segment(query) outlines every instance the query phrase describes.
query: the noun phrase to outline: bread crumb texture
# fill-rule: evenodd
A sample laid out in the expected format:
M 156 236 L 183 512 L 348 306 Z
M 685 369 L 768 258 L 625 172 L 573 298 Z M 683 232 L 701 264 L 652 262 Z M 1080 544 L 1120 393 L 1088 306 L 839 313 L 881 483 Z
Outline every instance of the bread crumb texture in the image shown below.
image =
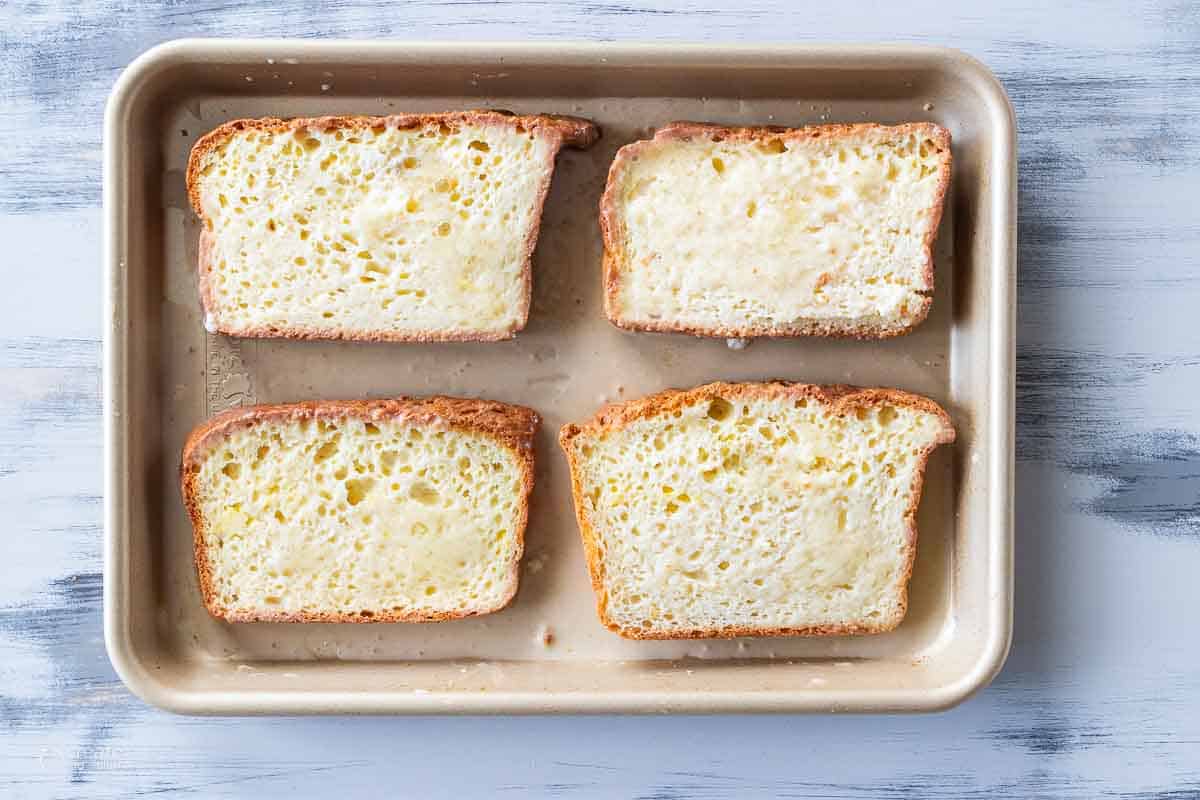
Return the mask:
M 727 129 L 681 125 L 661 131 L 654 140 L 636 143 L 616 162 L 606 201 L 611 206 L 609 240 L 612 290 L 609 313 L 619 324 L 729 336 L 785 334 L 799 332 L 880 334 L 900 332 L 926 315 L 934 280 L 929 247 L 936 232 L 950 167 L 949 134 L 935 125 L 908 125 L 891 128 L 870 125 L 804 129 Z
M 330 335 L 375 331 L 424 335 L 463 331 L 503 336 L 524 325 L 528 302 L 527 249 L 539 223 L 543 183 L 548 180 L 560 139 L 510 124 L 472 124 L 459 120 L 403 128 L 380 121 L 378 125 L 275 130 L 250 127 L 232 132 L 204 155 L 198 171 L 198 201 L 210 241 L 210 308 L 222 331 L 267 333 L 298 329 Z
M 203 527 L 201 547 L 211 573 L 212 603 L 227 616 L 247 618 L 303 613 L 372 616 L 458 616 L 503 607 L 515 589 L 515 564 L 520 555 L 524 510 L 523 468 L 511 450 L 489 436 L 393 419 L 368 420 L 346 417 L 261 422 L 233 428 L 191 463 Z
M 601 599 L 601 616 L 610 627 L 634 638 L 774 633 L 870 632 L 895 627 L 905 614 L 907 582 L 915 546 L 915 511 L 926 455 L 938 443 L 954 439 L 945 413 L 882 400 L 834 405 L 815 394 L 710 393 L 702 388 L 684 402 L 623 424 L 592 424 L 563 440 L 574 467 L 581 520 L 594 548 L 593 579 Z

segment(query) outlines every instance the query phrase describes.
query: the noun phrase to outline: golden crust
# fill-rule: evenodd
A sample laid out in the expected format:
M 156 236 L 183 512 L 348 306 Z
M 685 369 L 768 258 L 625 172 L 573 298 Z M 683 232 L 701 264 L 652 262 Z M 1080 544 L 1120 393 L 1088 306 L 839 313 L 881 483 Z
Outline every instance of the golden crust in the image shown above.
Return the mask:
M 600 206 L 600 224 L 604 249 L 602 269 L 604 311 L 612 324 L 625 330 L 651 332 L 673 332 L 708 337 L 784 337 L 813 336 L 866 339 L 889 338 L 909 333 L 927 317 L 931 306 L 934 281 L 933 248 L 950 183 L 952 162 L 951 137 L 948 130 L 934 123 L 907 123 L 891 127 L 872 123 L 822 125 L 793 128 L 777 126 L 729 127 L 706 123 L 678 121 L 670 123 L 657 131 L 653 139 L 636 141 L 619 149 L 611 165 Z M 624 236 L 618 213 L 617 189 L 625 171 L 638 155 L 664 141 L 681 141 L 705 136 L 716 141 L 754 142 L 764 138 L 799 139 L 841 138 L 884 131 L 917 132 L 935 140 L 947 155 L 941 166 L 929 230 L 923 243 L 925 280 L 929 288 L 921 307 L 913 310 L 909 323 L 901 326 L 880 326 L 836 320 L 814 320 L 795 323 L 787 327 L 748 326 L 744 327 L 717 326 L 703 327 L 668 321 L 646 322 L 622 319 L 618 303 L 618 296 Z
M 417 128 L 434 124 L 490 126 L 524 129 L 551 140 L 555 145 L 542 172 L 534 218 L 540 221 L 553 174 L 555 157 L 563 145 L 586 150 L 599 138 L 599 129 L 588 120 L 567 116 L 545 115 L 520 116 L 497 110 L 473 110 L 459 112 L 378 116 L 329 116 L 285 119 L 279 118 L 241 119 L 225 123 L 201 137 L 191 149 L 186 174 L 186 184 L 190 204 L 197 215 L 205 220 L 199 197 L 199 176 L 208 160 L 223 143 L 239 132 L 256 129 L 277 134 L 304 128 L 320 130 L 343 129 L 362 129 L 374 127 Z M 222 322 L 212 295 L 210 276 L 212 269 L 212 237 L 205 227 L 201 231 L 198 261 L 200 296 L 204 312 L 217 333 L 248 338 L 331 339 L 378 342 L 383 341 L 427 342 L 438 341 L 497 341 L 512 338 L 527 322 L 532 292 L 532 261 L 540 226 L 534 224 L 525 242 L 522 278 L 525 289 L 518 318 L 506 331 L 476 332 L 468 330 L 429 331 L 354 331 L 331 327 L 279 326 L 229 327 Z
M 196 427 L 187 438 L 182 452 L 180 476 L 183 499 L 193 526 L 194 556 L 204 605 L 212 616 L 231 622 L 436 622 L 496 612 L 507 606 L 515 596 L 519 581 L 519 567 L 534 480 L 534 437 L 541 423 L 539 415 L 530 408 L 484 400 L 434 396 L 422 398 L 403 397 L 379 400 L 313 401 L 290 404 L 247 406 L 222 413 Z M 461 612 L 409 612 L 381 611 L 367 615 L 319 612 L 239 613 L 222 607 L 216 595 L 205 545 L 205 521 L 199 504 L 198 468 L 208 450 L 236 430 L 262 423 L 325 418 L 355 418 L 367 420 L 406 419 L 418 425 L 448 426 L 452 430 L 481 434 L 492 437 L 511 452 L 518 461 L 522 474 L 522 487 L 515 533 L 517 543 L 509 570 L 511 593 L 495 607 L 467 609 Z
M 566 455 L 570 469 L 573 500 L 592 585 L 597 599 L 597 613 L 604 626 L 623 637 L 633 639 L 674 639 L 729 638 L 747 636 L 821 636 L 874 634 L 892 630 L 900 624 L 907 610 L 907 587 L 915 561 L 917 537 L 916 515 L 922 493 L 924 476 L 929 456 L 938 445 L 954 442 L 956 435 L 951 418 L 938 404 L 926 397 L 891 388 L 862 388 L 845 385 L 818 385 L 774 381 L 759 383 L 735 383 L 715 382 L 687 390 L 668 390 L 639 399 L 603 406 L 592 419 L 581 425 L 567 424 L 560 430 L 559 442 Z M 585 510 L 581 471 L 575 447 L 576 441 L 621 429 L 634 422 L 671 413 L 718 397 L 726 399 L 809 399 L 828 405 L 834 415 L 847 415 L 862 407 L 901 406 L 932 414 L 943 423 L 936 441 L 920 453 L 905 512 L 907 543 L 899 612 L 893 619 L 874 624 L 823 625 L 794 628 L 758 628 L 751 626 L 733 626 L 716 629 L 693 629 L 658 631 L 622 627 L 608 616 L 604 565 L 596 534 Z

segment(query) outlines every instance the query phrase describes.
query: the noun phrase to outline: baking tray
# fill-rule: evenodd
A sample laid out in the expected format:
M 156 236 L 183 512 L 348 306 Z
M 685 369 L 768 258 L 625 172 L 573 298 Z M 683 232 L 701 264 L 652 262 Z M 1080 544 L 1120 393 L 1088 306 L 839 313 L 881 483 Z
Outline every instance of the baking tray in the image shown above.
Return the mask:
M 106 304 L 105 361 L 106 510 L 105 625 L 107 647 L 117 671 L 133 691 L 156 706 L 187 713 L 908 711 L 947 708 L 987 682 L 1004 662 L 1011 630 L 1015 185 L 1014 122 L 1005 93 L 987 69 L 961 52 L 904 46 L 715 46 L 190 40 L 167 43 L 138 58 L 121 76 L 109 101 L 105 126 Z M 959 443 L 938 450 L 929 464 L 908 618 L 896 632 L 872 637 L 666 642 L 627 642 L 604 630 L 596 617 L 555 432 L 565 421 L 586 419 L 602 402 L 711 381 L 769 378 L 895 386 L 932 396 L 952 413 Z M 382 114 L 474 107 L 582 115 L 598 122 L 604 137 L 590 152 L 564 152 L 555 175 L 536 254 L 534 300 L 528 329 L 507 343 L 389 344 L 239 340 L 205 333 L 195 288 L 197 223 L 187 204 L 183 167 L 196 137 L 230 118 L 267 115 Z M 502 614 L 432 625 L 230 625 L 210 619 L 201 605 L 192 561 L 190 528 L 176 485 L 178 454 L 189 429 L 219 410 L 241 403 L 436 393 L 486 397 L 531 405 L 546 418 L 537 446 L 537 482 L 518 599 Z M 954 133 L 954 176 L 937 248 L 937 291 L 931 316 L 914 334 L 888 341 L 763 340 L 738 353 L 721 341 L 620 332 L 601 315 L 597 204 L 614 150 L 676 118 L 739 124 L 935 120 Z

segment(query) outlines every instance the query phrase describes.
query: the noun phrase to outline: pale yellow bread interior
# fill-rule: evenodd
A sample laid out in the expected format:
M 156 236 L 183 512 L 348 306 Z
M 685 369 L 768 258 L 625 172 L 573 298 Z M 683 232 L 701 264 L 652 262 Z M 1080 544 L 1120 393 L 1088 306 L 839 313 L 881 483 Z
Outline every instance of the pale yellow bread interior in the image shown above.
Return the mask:
M 915 517 L 927 455 L 937 444 L 954 440 L 954 430 L 944 412 L 928 399 L 896 391 L 776 384 L 713 384 L 685 392 L 669 392 L 602 410 L 589 424 L 565 427 L 560 438 L 571 465 L 575 502 L 602 621 L 613 630 L 632 638 L 868 633 L 893 629 L 903 618 L 916 541 Z
M 812 334 L 875 337 L 901 334 L 922 320 L 928 312 L 934 277 L 931 252 L 950 175 L 949 132 L 933 124 L 820 126 L 794 129 L 730 128 L 678 123 L 621 150 L 615 159 L 602 205 L 605 246 L 606 312 L 621 327 L 734 337 Z
M 184 489 L 196 529 L 197 562 L 206 603 L 214 614 L 233 620 L 434 620 L 489 612 L 505 606 L 515 592 L 532 476 L 530 439 L 456 424 L 454 412 L 432 415 L 422 408 L 352 406 L 317 412 L 276 407 L 256 417 L 246 413 L 194 437 L 184 461 Z
M 243 121 L 225 126 L 197 144 L 188 173 L 192 200 L 203 220 L 200 244 L 201 290 L 210 330 L 238 335 L 374 339 L 504 339 L 523 327 L 529 310 L 531 256 L 557 152 L 564 143 L 588 144 L 596 131 L 587 122 L 471 113 L 402 117 Z

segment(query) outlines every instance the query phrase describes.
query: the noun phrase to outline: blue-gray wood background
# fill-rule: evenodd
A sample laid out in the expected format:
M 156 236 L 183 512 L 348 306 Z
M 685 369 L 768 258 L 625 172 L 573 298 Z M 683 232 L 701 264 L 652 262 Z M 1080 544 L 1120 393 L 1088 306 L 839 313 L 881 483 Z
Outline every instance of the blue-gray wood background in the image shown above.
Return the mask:
M 1200 475 L 1200 204 L 1200 5 L 1166 0 L 1145 3 L 945 2 L 880 3 L 698 2 L 275 2 L 254 7 L 230 2 L 0 1 L 0 506 L 6 522 L 0 552 L 0 795 L 17 797 L 290 796 L 484 797 L 958 797 L 1200 798 Z M 1011 94 L 1019 121 L 1020 179 L 1016 633 L 1011 658 L 995 685 L 950 713 L 920 717 L 187 719 L 149 709 L 125 690 L 108 665 L 101 634 L 100 149 L 102 103 L 123 65 L 164 39 L 195 36 L 393 37 L 415 39 L 630 39 L 668 41 L 907 41 L 956 46 L 989 63 Z

